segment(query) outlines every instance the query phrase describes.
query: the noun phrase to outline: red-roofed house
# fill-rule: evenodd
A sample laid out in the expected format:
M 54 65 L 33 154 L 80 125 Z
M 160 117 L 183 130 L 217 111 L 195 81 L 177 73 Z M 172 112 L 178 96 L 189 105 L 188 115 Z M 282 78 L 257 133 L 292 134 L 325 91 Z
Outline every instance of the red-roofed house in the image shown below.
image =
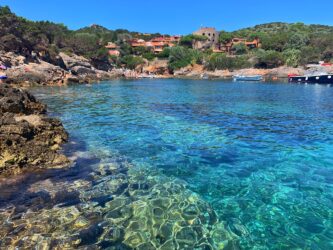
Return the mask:
M 131 46 L 131 47 L 135 48 L 136 47 L 145 47 L 152 48 L 152 50 L 154 53 L 158 53 L 162 52 L 164 47 L 172 47 L 176 45 L 179 41 L 181 37 L 182 36 L 172 36 L 168 37 L 166 36 L 162 36 L 160 37 L 156 37 L 152 39 L 149 41 L 145 41 L 142 39 L 133 39 L 129 42 Z
M 104 47 L 107 48 L 109 50 L 109 52 L 108 50 L 109 55 L 118 57 L 119 55 L 120 57 L 120 53 L 117 49 L 117 45 L 114 43 L 110 42 Z

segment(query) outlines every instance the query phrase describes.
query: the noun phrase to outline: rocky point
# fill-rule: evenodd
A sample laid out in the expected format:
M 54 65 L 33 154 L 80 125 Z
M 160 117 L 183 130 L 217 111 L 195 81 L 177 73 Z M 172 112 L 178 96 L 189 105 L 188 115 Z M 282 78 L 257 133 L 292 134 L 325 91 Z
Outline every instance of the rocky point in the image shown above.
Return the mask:
M 96 69 L 89 60 L 81 56 L 73 54 L 68 55 L 64 53 L 60 53 L 56 56 L 57 62 L 49 63 L 37 57 L 33 59 L 11 52 L 0 51 L 0 65 L 5 65 L 7 68 L 4 73 L 9 77 L 5 81 L 13 85 L 27 86 L 34 85 L 65 85 L 69 83 L 85 83 L 113 79 L 118 77 L 121 75 L 116 71 L 111 71 L 110 69 L 102 70 Z
M 62 167 L 68 165 L 69 161 L 60 151 L 61 145 L 68 140 L 68 135 L 61 122 L 57 119 L 46 116 L 46 106 L 37 100 L 27 91 L 12 87 L 6 84 L 0 84 L 0 175 L 6 175 L 17 174 L 27 170 L 54 167 Z

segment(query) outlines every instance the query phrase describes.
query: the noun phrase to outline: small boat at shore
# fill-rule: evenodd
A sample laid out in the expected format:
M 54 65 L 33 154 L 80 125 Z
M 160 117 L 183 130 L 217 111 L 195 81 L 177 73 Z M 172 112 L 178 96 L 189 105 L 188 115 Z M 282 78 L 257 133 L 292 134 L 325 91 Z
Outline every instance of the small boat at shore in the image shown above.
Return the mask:
M 242 75 L 234 75 L 233 78 L 234 81 L 262 81 L 263 79 L 262 75 L 252 75 L 248 76 Z
M 302 76 L 296 75 L 290 74 L 292 75 L 288 75 L 288 79 L 290 83 L 304 83 L 323 84 L 333 84 L 333 74 L 328 74 L 314 75 L 310 75 Z
M 156 76 L 152 74 L 142 74 L 138 75 L 138 78 L 141 78 L 152 79 L 156 78 Z
M 209 78 L 208 74 L 204 73 L 200 75 L 201 80 L 202 79 L 206 79 L 205 80 L 209 79 Z

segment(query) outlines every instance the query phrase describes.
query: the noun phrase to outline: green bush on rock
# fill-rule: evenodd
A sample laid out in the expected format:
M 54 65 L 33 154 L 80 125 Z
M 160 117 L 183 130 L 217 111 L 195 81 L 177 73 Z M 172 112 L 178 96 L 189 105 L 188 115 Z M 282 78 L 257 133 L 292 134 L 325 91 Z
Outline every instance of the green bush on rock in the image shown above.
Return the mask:
M 202 64 L 203 62 L 203 55 L 200 51 L 183 47 L 178 46 L 176 47 L 170 48 L 169 63 L 168 65 L 170 70 L 173 71 L 180 68 L 185 67 L 191 64 L 196 64 L 194 63 Z
M 229 57 L 225 54 L 212 54 L 208 59 L 206 63 L 205 68 L 209 70 L 217 70 L 232 69 L 230 70 L 251 67 L 251 64 L 246 56 Z
M 127 55 L 121 58 L 121 63 L 127 65 L 125 66 L 129 69 L 134 69 L 138 66 L 144 63 L 144 60 L 140 57 L 129 55 Z
M 283 52 L 283 54 L 284 60 L 286 65 L 292 67 L 298 67 L 300 65 L 301 61 L 301 51 L 296 49 L 291 49 Z
M 255 66 L 258 68 L 272 68 L 282 66 L 284 63 L 284 59 L 282 53 L 276 51 L 270 50 L 266 51 L 261 49 L 259 49 L 256 53 L 257 62 Z

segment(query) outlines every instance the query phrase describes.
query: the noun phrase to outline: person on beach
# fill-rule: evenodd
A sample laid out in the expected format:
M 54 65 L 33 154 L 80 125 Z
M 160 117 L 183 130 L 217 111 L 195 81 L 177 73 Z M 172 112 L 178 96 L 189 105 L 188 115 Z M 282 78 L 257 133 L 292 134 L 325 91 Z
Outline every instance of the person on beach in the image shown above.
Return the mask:
M 4 83 L 4 80 L 7 79 L 7 74 L 6 76 L 5 70 L 8 68 L 4 65 L 0 65 L 0 84 Z

